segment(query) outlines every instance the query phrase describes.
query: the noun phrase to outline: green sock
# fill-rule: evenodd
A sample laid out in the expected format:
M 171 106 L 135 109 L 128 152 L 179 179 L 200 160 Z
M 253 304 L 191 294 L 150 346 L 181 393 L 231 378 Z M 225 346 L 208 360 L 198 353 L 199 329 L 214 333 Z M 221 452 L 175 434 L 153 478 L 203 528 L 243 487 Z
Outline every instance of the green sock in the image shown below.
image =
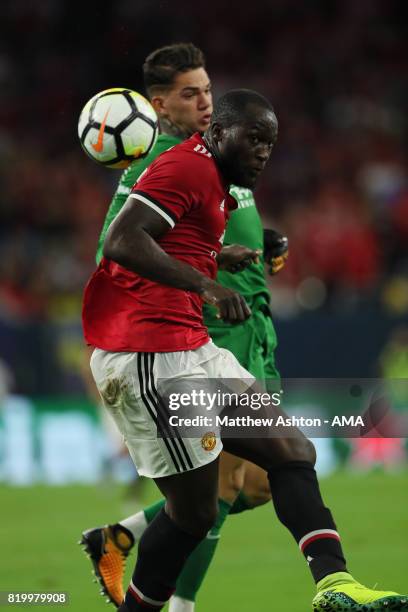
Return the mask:
M 179 597 L 191 601 L 195 601 L 196 595 L 205 577 L 215 552 L 220 536 L 220 530 L 231 509 L 231 505 L 219 498 L 219 510 L 215 524 L 206 537 L 193 552 L 188 559 L 178 579 L 175 594 Z
M 253 509 L 244 493 L 241 491 L 235 501 L 230 510 L 229 514 L 237 514 L 243 512 L 247 510 Z
M 144 512 L 146 519 L 147 523 L 150 523 L 165 505 L 165 500 L 164 498 L 149 506 L 142 511 Z

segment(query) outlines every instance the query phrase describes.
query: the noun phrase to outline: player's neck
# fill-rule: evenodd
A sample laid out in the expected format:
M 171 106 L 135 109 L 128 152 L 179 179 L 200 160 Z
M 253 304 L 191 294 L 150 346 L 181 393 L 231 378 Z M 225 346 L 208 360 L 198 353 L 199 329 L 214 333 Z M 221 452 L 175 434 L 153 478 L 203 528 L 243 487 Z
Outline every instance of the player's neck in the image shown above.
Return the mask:
M 210 133 L 206 132 L 202 137 L 205 144 L 207 148 L 208 149 L 219 166 L 221 166 L 221 161 L 219 155 L 218 149 L 213 141 Z
M 221 173 L 226 184 L 231 184 L 232 182 L 227 175 L 225 164 L 223 164 L 217 147 L 212 138 L 210 133 L 206 132 L 203 138 L 205 144 L 207 148 L 212 155 Z
M 167 118 L 161 118 L 160 123 L 161 133 L 185 140 L 191 136 L 191 134 L 184 130 L 179 126 L 173 123 Z

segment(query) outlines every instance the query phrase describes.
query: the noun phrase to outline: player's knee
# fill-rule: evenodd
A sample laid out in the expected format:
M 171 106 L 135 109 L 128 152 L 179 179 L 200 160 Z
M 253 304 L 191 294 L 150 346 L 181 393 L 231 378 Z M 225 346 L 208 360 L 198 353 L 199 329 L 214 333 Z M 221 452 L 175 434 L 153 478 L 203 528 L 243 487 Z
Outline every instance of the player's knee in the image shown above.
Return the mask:
M 254 508 L 263 505 L 271 500 L 271 494 L 268 476 L 266 471 L 251 463 L 247 463 L 246 465 L 244 485 L 242 491 L 248 504 L 249 508 Z
M 219 484 L 219 497 L 230 504 L 234 503 L 235 500 L 243 487 L 244 483 L 244 477 L 245 473 L 243 463 L 227 473 L 220 475 Z
M 300 439 L 293 439 L 292 450 L 292 454 L 291 461 L 302 461 L 310 463 L 314 466 L 316 462 L 316 452 L 314 444 L 308 439 L 304 437 Z
M 271 492 L 268 480 L 261 483 L 255 488 L 251 487 L 249 490 L 244 487 L 243 492 L 247 501 L 249 508 L 255 508 L 261 506 L 267 503 L 271 500 Z
M 305 461 L 307 461 L 313 465 L 314 466 L 315 466 L 317 458 L 316 449 L 313 443 L 308 439 L 306 441 L 306 447 L 305 452 L 306 456 Z
M 231 478 L 231 486 L 236 494 L 238 494 L 244 485 L 245 478 L 245 474 L 246 466 L 244 461 L 242 464 L 238 466 L 232 471 Z
M 218 493 L 219 497 L 228 503 L 233 504 L 244 484 L 245 470 L 245 461 L 241 458 L 226 452 L 222 452 L 220 457 L 219 468 L 219 484 Z
M 310 440 L 303 436 L 301 437 L 281 439 L 280 450 L 276 464 L 297 461 L 306 462 L 312 464 L 314 467 L 316 460 L 316 453 L 314 445 Z

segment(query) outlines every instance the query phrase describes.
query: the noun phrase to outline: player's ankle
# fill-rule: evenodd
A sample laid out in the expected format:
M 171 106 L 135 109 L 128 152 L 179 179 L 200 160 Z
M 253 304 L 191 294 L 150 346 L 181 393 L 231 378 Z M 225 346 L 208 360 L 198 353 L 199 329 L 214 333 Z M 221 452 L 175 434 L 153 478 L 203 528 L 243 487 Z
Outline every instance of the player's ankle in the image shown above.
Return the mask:
M 195 608 L 195 601 L 190 601 L 181 597 L 175 595 L 170 599 L 169 606 L 169 612 L 194 612 Z
M 130 533 L 134 541 L 139 541 L 148 524 L 144 511 L 141 511 L 133 515 L 122 520 L 115 524 L 127 531 L 125 532 Z
M 135 542 L 134 536 L 131 531 L 119 523 L 108 525 L 108 529 L 110 533 L 110 537 L 112 538 L 116 545 L 126 553 L 134 546 Z
M 319 591 L 342 584 L 349 582 L 356 582 L 352 576 L 346 571 L 341 571 L 339 572 L 332 572 L 324 576 L 316 585 L 318 591 Z

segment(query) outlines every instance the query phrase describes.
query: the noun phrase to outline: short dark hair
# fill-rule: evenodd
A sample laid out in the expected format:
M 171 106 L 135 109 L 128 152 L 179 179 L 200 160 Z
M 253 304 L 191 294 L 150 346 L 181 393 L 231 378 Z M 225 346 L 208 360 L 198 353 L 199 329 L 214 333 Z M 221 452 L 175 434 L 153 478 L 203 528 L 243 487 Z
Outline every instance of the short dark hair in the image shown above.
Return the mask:
M 261 94 L 253 90 L 245 89 L 235 89 L 229 91 L 220 98 L 215 105 L 212 117 L 212 123 L 218 123 L 224 127 L 229 127 L 232 125 L 240 122 L 245 114 L 246 110 L 249 105 L 256 106 L 272 111 L 274 113 L 273 107 L 269 100 Z
M 170 89 L 177 74 L 198 68 L 205 67 L 205 57 L 201 50 L 191 43 L 178 43 L 159 48 L 148 55 L 143 65 L 144 84 L 147 93 L 150 97 L 158 92 Z

